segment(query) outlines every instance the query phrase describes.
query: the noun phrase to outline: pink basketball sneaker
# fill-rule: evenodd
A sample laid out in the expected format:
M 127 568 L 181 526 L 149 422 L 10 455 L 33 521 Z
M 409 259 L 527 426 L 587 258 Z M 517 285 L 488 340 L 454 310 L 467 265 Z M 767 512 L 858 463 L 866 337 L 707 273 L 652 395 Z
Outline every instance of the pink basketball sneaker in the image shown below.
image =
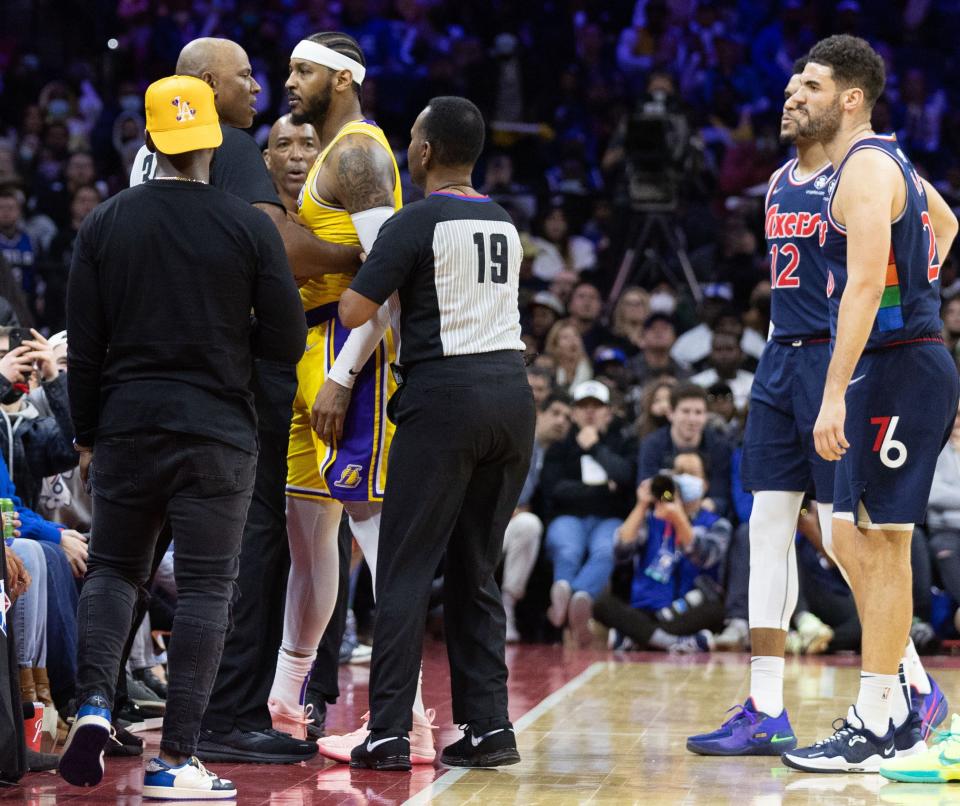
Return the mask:
M 436 714 L 434 709 L 427 709 L 425 718 L 413 712 L 413 725 L 410 734 L 410 760 L 412 764 L 434 764 L 436 753 L 433 732 L 438 729 L 433 723 Z M 370 715 L 368 711 L 362 718 L 362 725 L 354 731 L 345 735 L 323 737 L 317 742 L 320 753 L 329 758 L 344 763 L 350 763 L 353 748 L 365 742 L 369 734 L 367 725 Z

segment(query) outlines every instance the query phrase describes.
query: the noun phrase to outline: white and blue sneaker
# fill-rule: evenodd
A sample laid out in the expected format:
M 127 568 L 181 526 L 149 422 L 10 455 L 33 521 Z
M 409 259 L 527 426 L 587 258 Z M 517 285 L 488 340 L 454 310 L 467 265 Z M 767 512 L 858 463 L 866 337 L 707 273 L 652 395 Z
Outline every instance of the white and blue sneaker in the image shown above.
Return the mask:
M 142 797 L 167 800 L 211 800 L 234 799 L 238 794 L 234 783 L 226 779 L 222 779 L 206 769 L 196 757 L 192 757 L 179 766 L 172 766 L 157 758 L 153 758 L 146 767 Z
M 94 695 L 83 704 L 78 711 L 74 722 L 68 734 L 58 766 L 58 770 L 62 778 L 69 783 L 76 786 L 95 786 L 102 780 L 104 772 L 104 749 L 112 734 L 111 713 L 106 699 L 98 695 Z
M 877 736 L 865 728 L 855 709 L 852 705 L 845 719 L 840 718 L 834 722 L 834 735 L 813 745 L 783 753 L 781 758 L 786 765 L 805 772 L 829 773 L 877 773 L 882 764 L 896 757 L 895 731 L 891 720 L 885 736 Z

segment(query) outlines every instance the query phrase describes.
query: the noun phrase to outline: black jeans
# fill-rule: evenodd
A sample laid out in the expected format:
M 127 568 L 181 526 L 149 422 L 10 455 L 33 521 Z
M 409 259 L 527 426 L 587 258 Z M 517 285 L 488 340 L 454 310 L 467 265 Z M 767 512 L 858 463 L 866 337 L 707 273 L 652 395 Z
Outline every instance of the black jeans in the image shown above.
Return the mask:
M 922 621 L 929 623 L 932 619 L 933 597 L 932 591 L 933 577 L 932 559 L 927 535 L 922 527 L 916 526 L 914 530 L 911 541 L 911 560 L 913 604 L 913 615 Z
M 190 755 L 195 752 L 201 717 L 207 705 L 229 624 L 242 532 L 252 491 L 257 457 L 226 444 L 193 436 L 160 432 L 98 440 L 91 474 L 95 507 L 87 573 L 80 599 L 78 618 L 78 705 L 97 693 L 113 703 L 119 664 L 138 598 L 150 574 L 156 540 L 165 517 L 169 519 L 175 543 L 175 571 L 178 599 L 169 649 L 169 688 L 161 748 L 169 752 Z
M 0 631 L 0 782 L 11 784 L 19 780 L 27 770 L 26 766 L 24 732 L 24 720 L 18 676 L 20 669 L 17 657 L 13 618 L 3 620 L 4 629 Z M 9 590 L 10 580 L 6 580 L 6 555 L 7 547 L 5 541 L 0 540 L 0 582 L 6 582 L 5 590 Z M 4 607 L 6 603 L 2 601 L 0 608 Z
M 725 616 L 727 620 L 738 618 L 749 621 L 749 585 L 750 561 L 749 523 L 742 523 L 734 530 L 727 554 L 724 585 L 726 591 L 725 602 Z
M 650 639 L 658 628 L 671 635 L 682 636 L 692 635 L 703 629 L 715 630 L 722 626 L 724 618 L 724 607 L 721 601 L 706 599 L 698 606 L 692 607 L 668 621 L 659 618 L 656 611 L 632 608 L 630 604 L 617 598 L 607 589 L 596 601 L 593 608 L 593 614 L 595 619 L 606 626 L 612 628 L 629 637 L 641 648 L 647 648 Z
M 444 553 L 444 623 L 451 674 L 453 720 L 459 723 L 507 720 L 507 670 L 504 658 L 505 617 L 494 575 L 501 556 L 505 529 L 517 503 L 532 453 L 535 412 L 520 353 L 505 352 L 456 357 L 424 362 L 412 368 L 395 407 L 397 430 L 389 456 L 390 466 L 380 531 L 377 576 L 377 605 L 370 684 L 371 731 L 380 736 L 409 732 L 432 580 Z
M 929 532 L 929 550 L 932 555 L 943 589 L 956 601 L 960 601 L 960 532 L 942 528 L 931 528 Z
M 814 615 L 834 630 L 834 636 L 828 647 L 828 653 L 849 650 L 858 651 L 861 644 L 861 627 L 854 598 L 838 571 L 825 569 L 816 550 L 809 541 L 804 540 L 797 543 L 797 555 L 799 593 L 795 613 L 806 611 Z
M 233 613 L 233 628 L 227 638 L 210 701 L 203 719 L 203 728 L 226 734 L 232 730 L 257 731 L 272 727 L 267 702 L 275 671 L 278 650 L 282 639 L 284 602 L 290 561 L 285 513 L 286 459 L 293 400 L 297 384 L 295 366 L 256 360 L 250 389 L 254 392 L 258 421 L 259 452 L 253 494 L 243 531 L 237 584 L 238 594 Z

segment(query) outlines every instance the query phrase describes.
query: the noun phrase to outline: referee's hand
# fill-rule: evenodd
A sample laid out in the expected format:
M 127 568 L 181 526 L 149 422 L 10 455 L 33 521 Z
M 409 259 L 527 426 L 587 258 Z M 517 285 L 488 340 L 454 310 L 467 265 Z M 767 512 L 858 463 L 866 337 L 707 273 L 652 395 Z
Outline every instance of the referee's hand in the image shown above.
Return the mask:
M 351 397 L 351 390 L 328 378 L 324 383 L 318 393 L 311 410 L 311 426 L 325 444 L 330 445 L 337 439 L 341 438 L 345 416 Z

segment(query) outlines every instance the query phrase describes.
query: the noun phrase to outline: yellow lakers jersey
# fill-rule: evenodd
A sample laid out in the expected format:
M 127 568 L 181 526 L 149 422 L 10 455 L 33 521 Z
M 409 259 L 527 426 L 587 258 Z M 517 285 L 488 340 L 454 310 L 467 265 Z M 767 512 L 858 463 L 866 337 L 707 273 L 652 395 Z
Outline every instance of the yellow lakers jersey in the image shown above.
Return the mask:
M 314 189 L 316 176 L 328 155 L 337 142 L 347 135 L 362 134 L 375 139 L 390 155 L 395 177 L 393 205 L 395 210 L 402 206 L 402 194 L 399 170 L 388 142 L 382 130 L 371 121 L 360 120 L 350 122 L 343 126 L 319 155 L 309 171 L 298 201 L 299 213 L 304 222 L 317 237 L 329 242 L 343 244 L 359 244 L 359 240 L 350 215 L 343 207 L 318 198 Z M 353 274 L 329 273 L 312 279 L 299 290 L 304 309 L 308 310 L 337 301 L 353 279 Z

